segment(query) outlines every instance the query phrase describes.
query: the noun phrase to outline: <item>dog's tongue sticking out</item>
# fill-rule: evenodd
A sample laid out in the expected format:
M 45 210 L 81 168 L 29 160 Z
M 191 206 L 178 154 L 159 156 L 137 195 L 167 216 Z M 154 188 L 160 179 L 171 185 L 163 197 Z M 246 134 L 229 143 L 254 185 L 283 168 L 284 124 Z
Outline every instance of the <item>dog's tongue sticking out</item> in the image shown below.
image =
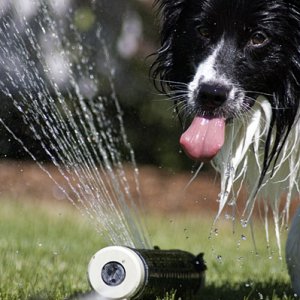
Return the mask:
M 189 127 L 182 135 L 180 139 L 180 143 L 182 147 L 188 156 L 193 159 L 199 161 L 203 161 L 203 162 L 211 160 L 219 151 L 223 145 L 224 141 L 225 131 L 225 119 L 221 118 L 214 118 L 210 119 L 202 117 L 196 116 Z

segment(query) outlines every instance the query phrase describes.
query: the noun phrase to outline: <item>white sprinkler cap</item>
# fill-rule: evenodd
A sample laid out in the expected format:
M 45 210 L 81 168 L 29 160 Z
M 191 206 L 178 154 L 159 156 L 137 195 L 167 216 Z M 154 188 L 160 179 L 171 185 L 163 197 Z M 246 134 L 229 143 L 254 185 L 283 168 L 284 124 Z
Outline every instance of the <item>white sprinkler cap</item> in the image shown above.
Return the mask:
M 88 267 L 88 275 L 89 281 L 93 289 L 104 299 L 110 300 L 125 299 L 131 298 L 139 292 L 145 281 L 145 267 L 142 260 L 139 255 L 130 248 L 118 246 L 111 246 L 102 249 L 93 256 Z

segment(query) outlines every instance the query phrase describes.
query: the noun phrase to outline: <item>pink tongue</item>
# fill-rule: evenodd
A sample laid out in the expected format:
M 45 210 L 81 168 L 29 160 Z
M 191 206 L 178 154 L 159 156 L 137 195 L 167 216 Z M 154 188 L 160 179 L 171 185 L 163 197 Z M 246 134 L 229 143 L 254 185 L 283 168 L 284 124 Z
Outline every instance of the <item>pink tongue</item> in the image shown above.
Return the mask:
M 188 156 L 193 159 L 199 161 L 207 161 L 212 159 L 219 151 L 223 145 L 224 141 L 225 131 L 225 120 L 222 118 L 207 119 L 207 118 L 196 116 L 192 123 L 189 127 L 182 135 L 180 139 L 180 143 L 182 147 Z

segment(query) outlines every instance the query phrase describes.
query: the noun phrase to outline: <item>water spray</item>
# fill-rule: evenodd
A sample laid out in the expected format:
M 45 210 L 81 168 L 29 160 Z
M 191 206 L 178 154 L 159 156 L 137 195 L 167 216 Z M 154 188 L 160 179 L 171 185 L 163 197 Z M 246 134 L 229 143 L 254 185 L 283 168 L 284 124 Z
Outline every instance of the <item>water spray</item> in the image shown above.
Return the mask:
M 156 297 L 164 297 L 167 292 L 176 292 L 176 298 L 181 297 L 184 299 L 193 299 L 199 292 L 204 283 L 206 266 L 204 262 L 202 253 L 196 256 L 188 252 L 180 250 L 161 250 L 157 248 L 152 250 L 146 249 L 136 249 L 119 246 L 111 246 L 102 249 L 93 256 L 88 267 L 88 275 L 89 281 L 92 287 L 99 296 L 100 299 L 110 300 L 127 299 L 156 299 Z

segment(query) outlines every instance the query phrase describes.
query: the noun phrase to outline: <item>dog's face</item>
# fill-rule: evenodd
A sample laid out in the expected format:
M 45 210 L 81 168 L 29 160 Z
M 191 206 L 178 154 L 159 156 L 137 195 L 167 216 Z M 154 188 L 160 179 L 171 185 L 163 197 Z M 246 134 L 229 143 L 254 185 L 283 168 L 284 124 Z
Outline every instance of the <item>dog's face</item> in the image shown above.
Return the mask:
M 286 9 L 272 3 L 268 5 L 268 1 L 237 1 L 204 1 L 194 0 L 188 2 L 186 7 L 178 21 L 173 43 L 174 58 L 172 70 L 170 74 L 171 87 L 177 89 L 176 82 L 187 84 L 187 98 L 188 104 L 196 113 L 205 115 L 229 118 L 239 115 L 242 110 L 248 107 L 249 101 L 248 95 L 264 93 L 272 94 L 274 90 L 280 83 L 290 64 L 289 48 L 285 47 L 288 34 L 286 26 Z
M 261 94 L 268 96 L 277 114 L 280 109 L 287 107 L 295 113 L 299 100 L 286 99 L 298 92 L 299 62 L 299 44 L 297 40 L 299 33 L 299 15 L 297 1 L 271 0 L 237 0 L 233 1 L 219 0 L 178 0 L 174 1 L 160 0 L 164 14 L 164 21 L 162 33 L 162 45 L 155 66 L 155 75 L 161 79 L 175 99 L 183 101 L 186 114 L 199 117 L 183 139 L 183 146 L 192 158 L 207 160 L 214 156 L 221 147 L 224 137 L 223 132 L 225 122 L 233 118 L 239 117 L 246 111 L 250 110 L 257 96 Z M 292 123 L 295 116 L 290 112 L 285 115 L 281 113 L 282 121 L 274 120 L 275 124 L 283 122 L 282 128 Z M 198 148 L 203 148 L 209 155 L 204 154 Z M 207 145 L 201 144 L 200 140 L 206 140 Z M 199 140 L 195 142 L 197 132 Z M 216 136 L 216 143 L 211 142 Z M 201 130 L 206 132 L 200 134 Z M 209 147 L 214 148 L 209 151 Z

